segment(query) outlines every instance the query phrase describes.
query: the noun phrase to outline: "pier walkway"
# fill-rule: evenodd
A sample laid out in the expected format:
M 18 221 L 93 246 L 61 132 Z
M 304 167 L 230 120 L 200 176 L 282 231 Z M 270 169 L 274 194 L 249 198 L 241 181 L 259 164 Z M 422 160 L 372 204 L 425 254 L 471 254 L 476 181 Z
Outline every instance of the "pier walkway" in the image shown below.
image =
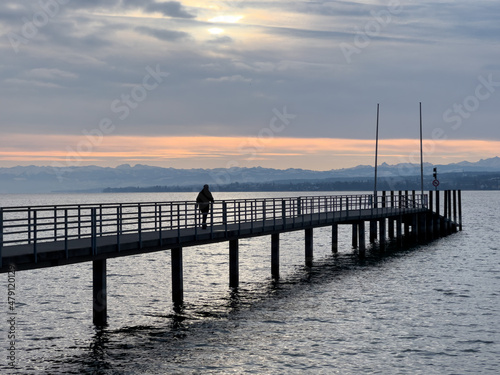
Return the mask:
M 12 270 L 25 270 L 92 261 L 94 286 L 94 323 L 101 325 L 106 323 L 106 259 L 165 250 L 171 250 L 172 274 L 172 297 L 175 304 L 183 303 L 182 251 L 184 247 L 229 241 L 229 285 L 236 288 L 239 282 L 238 261 L 238 239 L 271 235 L 271 272 L 273 277 L 279 278 L 279 233 L 301 230 L 305 230 L 305 254 L 306 264 L 312 263 L 313 253 L 312 233 L 315 227 L 332 226 L 332 251 L 336 252 L 338 248 L 338 224 L 352 224 L 352 246 L 357 248 L 360 256 L 365 255 L 365 222 L 370 222 L 369 237 L 372 243 L 378 238 L 383 248 L 387 235 L 400 241 L 404 235 L 426 240 L 461 229 L 461 191 L 443 191 L 444 203 L 440 203 L 440 193 L 431 191 L 424 195 L 406 191 L 390 191 L 376 195 L 343 195 L 231 200 L 217 201 L 212 204 L 206 229 L 201 228 L 201 215 L 194 201 L 68 205 L 17 207 L 0 207 L 0 273 Z

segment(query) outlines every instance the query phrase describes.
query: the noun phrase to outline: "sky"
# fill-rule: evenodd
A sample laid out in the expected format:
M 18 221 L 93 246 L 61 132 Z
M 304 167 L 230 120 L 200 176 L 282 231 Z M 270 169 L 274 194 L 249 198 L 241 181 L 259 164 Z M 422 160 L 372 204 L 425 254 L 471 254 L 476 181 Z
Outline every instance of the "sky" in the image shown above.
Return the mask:
M 420 102 L 422 107 L 424 162 L 448 163 L 492 157 L 500 154 L 500 2 L 494 0 L 420 1 L 180 1 L 130 0 L 1 0 L 0 13 L 0 166 L 37 165 L 68 167 L 88 165 L 110 166 L 142 164 L 179 168 L 260 167 L 328 170 L 374 163 L 377 110 L 379 104 L 379 163 L 419 162 Z

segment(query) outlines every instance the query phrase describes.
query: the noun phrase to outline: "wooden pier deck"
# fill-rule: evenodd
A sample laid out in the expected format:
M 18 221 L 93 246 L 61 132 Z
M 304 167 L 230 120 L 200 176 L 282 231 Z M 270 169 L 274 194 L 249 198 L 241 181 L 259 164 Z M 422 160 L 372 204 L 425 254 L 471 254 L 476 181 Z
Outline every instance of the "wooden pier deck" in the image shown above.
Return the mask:
M 338 251 L 338 225 L 352 224 L 352 246 L 357 248 L 360 256 L 365 255 L 365 222 L 370 222 L 369 235 L 371 243 L 378 238 L 382 247 L 387 237 L 401 239 L 404 234 L 428 240 L 461 229 L 461 191 L 443 191 L 444 202 L 440 204 L 440 193 L 431 191 L 426 196 L 407 191 L 383 192 L 380 196 L 366 195 L 320 196 L 218 201 L 212 205 L 206 230 L 201 228 L 201 216 L 195 202 L 168 202 L 16 207 L 0 207 L 0 272 L 6 272 L 11 269 L 25 270 L 92 261 L 94 286 L 94 323 L 100 325 L 105 324 L 107 319 L 106 284 L 106 259 L 165 250 L 171 250 L 172 272 L 172 297 L 175 304 L 183 304 L 182 248 L 217 242 L 229 241 L 229 285 L 236 288 L 239 282 L 238 261 L 238 241 L 243 238 L 271 235 L 271 272 L 273 277 L 279 278 L 279 233 L 301 230 L 305 230 L 305 259 L 307 264 L 313 260 L 313 228 L 332 226 L 332 252 Z

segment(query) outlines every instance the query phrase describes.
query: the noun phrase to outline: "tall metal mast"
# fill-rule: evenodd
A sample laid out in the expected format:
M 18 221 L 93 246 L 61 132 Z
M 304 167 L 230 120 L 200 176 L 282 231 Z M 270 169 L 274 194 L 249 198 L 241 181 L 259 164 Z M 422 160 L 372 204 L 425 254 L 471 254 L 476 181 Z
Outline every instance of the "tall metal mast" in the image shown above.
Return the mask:
M 423 198 L 424 191 L 423 172 L 423 149 L 422 142 L 423 144 L 422 135 L 422 104 L 420 101 L 420 149 L 421 169 L 421 193 Z
M 376 209 L 377 205 L 377 175 L 378 155 L 378 141 L 379 135 L 378 137 L 379 129 L 379 104 L 377 104 L 377 110 L 376 131 L 376 140 L 375 161 L 375 166 L 374 187 L 374 206 Z

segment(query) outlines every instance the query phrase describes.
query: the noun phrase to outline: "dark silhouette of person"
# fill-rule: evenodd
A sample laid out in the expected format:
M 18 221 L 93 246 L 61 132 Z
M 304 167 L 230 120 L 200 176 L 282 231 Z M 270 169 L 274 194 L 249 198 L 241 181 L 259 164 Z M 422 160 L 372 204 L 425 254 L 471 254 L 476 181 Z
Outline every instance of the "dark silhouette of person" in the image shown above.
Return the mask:
M 202 229 L 206 229 L 207 227 L 206 223 L 208 214 L 210 210 L 210 203 L 215 201 L 211 193 L 207 184 L 205 184 L 203 188 L 199 193 L 196 200 L 198 206 L 202 214 Z

